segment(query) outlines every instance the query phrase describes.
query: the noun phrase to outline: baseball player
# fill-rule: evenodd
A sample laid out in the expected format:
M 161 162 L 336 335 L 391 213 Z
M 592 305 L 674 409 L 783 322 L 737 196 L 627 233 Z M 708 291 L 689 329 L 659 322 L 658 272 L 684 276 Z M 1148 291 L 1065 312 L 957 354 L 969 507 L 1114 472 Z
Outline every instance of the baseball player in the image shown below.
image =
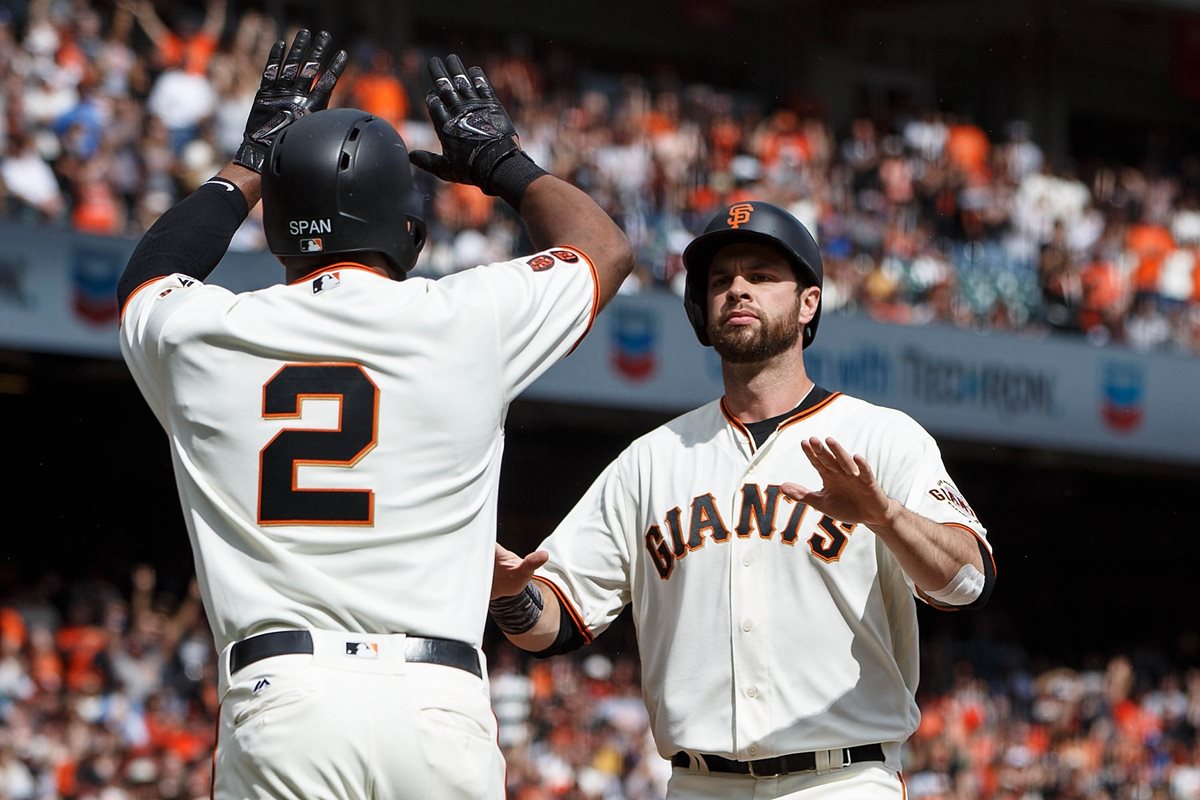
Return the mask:
M 494 555 L 497 488 L 508 405 L 530 382 L 573 348 L 633 265 L 628 241 L 608 216 L 581 191 L 539 169 L 520 148 L 511 122 L 482 71 L 453 57 L 429 62 L 434 85 L 426 100 L 444 152 L 412 152 L 411 161 L 446 180 L 472 184 L 517 208 L 539 253 L 430 280 L 409 275 L 426 235 L 405 144 L 389 123 L 354 109 L 323 110 L 345 62 L 344 52 L 329 58 L 329 35 L 299 32 L 286 56 L 282 41 L 271 52 L 235 161 L 161 217 L 137 246 L 120 282 L 122 352 L 145 398 L 167 433 L 205 607 L 220 651 L 220 726 L 214 761 L 215 798 L 502 798 L 503 769 L 480 650 Z M 284 265 L 288 283 L 238 295 L 204 282 L 261 192 L 268 246 Z
M 539 550 L 523 559 L 498 546 L 491 613 L 512 643 L 546 657 L 590 642 L 630 605 L 641 655 L 645 700 L 658 749 L 673 765 L 670 798 L 902 798 L 900 747 L 917 726 L 918 640 L 914 596 L 941 609 L 980 606 L 990 593 L 995 573 L 985 530 L 947 473 L 934 440 L 910 417 L 813 384 L 804 370 L 803 349 L 813 341 L 820 320 L 822 265 L 816 242 L 795 217 L 765 202 L 745 202 L 723 209 L 685 250 L 687 314 L 701 343 L 715 347 L 722 360 L 725 395 L 640 437 L 609 465 Z

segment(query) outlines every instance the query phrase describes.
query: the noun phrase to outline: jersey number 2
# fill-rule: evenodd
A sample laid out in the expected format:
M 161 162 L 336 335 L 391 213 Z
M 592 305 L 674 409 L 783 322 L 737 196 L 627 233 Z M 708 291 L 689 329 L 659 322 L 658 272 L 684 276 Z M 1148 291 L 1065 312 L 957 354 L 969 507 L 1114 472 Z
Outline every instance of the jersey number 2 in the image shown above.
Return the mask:
M 331 429 L 308 429 L 286 428 L 278 432 L 260 452 L 258 523 L 264 525 L 373 525 L 374 493 L 369 489 L 304 489 L 296 487 L 299 467 L 309 465 L 351 467 L 376 445 L 379 390 L 360 365 L 350 363 L 286 364 L 263 387 L 263 417 L 267 419 L 299 419 L 304 399 L 331 399 L 339 402 L 338 427 Z

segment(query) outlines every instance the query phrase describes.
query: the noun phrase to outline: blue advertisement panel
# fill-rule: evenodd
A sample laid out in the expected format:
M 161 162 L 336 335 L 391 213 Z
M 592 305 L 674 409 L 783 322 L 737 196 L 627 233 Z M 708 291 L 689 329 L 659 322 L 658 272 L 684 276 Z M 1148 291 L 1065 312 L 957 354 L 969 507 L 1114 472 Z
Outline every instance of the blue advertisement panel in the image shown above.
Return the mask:
M 815 343 L 805 353 L 807 371 L 821 385 L 906 411 L 934 434 L 966 440 L 1182 463 L 1200 463 L 1200 359 L 1168 354 L 1143 354 L 1066 339 L 1037 339 L 1009 334 L 983 334 L 936 326 L 905 327 L 826 313 Z M 655 292 L 620 296 L 600 315 L 582 345 L 529 389 L 525 397 L 598 406 L 682 412 L 722 395 L 721 367 L 715 352 L 698 344 L 676 296 Z M 135 242 L 0 224 L 5 249 L 0 258 L 0 347 L 118 359 L 115 285 Z M 239 292 L 282 281 L 282 267 L 268 254 L 230 253 L 209 280 Z

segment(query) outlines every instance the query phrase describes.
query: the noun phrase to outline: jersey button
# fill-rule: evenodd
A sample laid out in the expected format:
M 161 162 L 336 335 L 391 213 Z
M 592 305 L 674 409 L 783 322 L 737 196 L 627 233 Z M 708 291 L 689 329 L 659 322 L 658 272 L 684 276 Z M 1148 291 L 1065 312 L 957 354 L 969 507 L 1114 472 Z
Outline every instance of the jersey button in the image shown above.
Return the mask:
M 750 698 L 754 698 L 758 696 L 758 691 L 756 687 L 749 687 L 746 692 L 746 695 Z M 753 748 L 751 748 L 751 752 L 753 752 Z
M 742 564 L 747 567 L 751 565 L 753 560 L 750 555 L 746 555 L 742 560 Z
M 752 745 L 747 748 L 748 754 L 752 756 L 756 755 L 758 751 L 758 747 Z
M 747 619 L 743 622 L 741 627 L 744 632 L 748 632 L 752 630 L 754 625 L 752 620 Z

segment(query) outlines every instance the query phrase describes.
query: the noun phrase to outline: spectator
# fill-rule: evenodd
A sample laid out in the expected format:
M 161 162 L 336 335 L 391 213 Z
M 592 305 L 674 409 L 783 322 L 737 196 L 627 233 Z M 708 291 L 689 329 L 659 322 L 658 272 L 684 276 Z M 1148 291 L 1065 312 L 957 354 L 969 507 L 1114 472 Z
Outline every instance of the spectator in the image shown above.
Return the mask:
M 206 74 L 210 60 L 216 50 L 226 22 L 226 0 L 207 0 L 206 12 L 201 22 L 189 9 L 179 13 L 178 32 L 172 31 L 157 14 L 152 0 L 118 0 L 118 5 L 131 11 L 156 48 L 156 66 L 167 71 L 180 70 L 187 74 L 201 77 Z
M 3 160 L 0 164 L 0 180 L 18 215 L 36 221 L 49 221 L 55 219 L 63 212 L 65 205 L 56 179 L 50 167 L 37 151 L 34 141 L 23 132 L 16 131 L 10 133 Z M 23 209 L 30 214 L 21 214 Z
M 409 114 L 410 105 L 406 90 L 396 73 L 392 55 L 386 48 L 373 45 L 364 45 L 358 56 L 358 71 L 347 80 L 349 92 L 347 98 L 343 100 L 343 105 L 362 109 L 386 120 L 399 129 Z

